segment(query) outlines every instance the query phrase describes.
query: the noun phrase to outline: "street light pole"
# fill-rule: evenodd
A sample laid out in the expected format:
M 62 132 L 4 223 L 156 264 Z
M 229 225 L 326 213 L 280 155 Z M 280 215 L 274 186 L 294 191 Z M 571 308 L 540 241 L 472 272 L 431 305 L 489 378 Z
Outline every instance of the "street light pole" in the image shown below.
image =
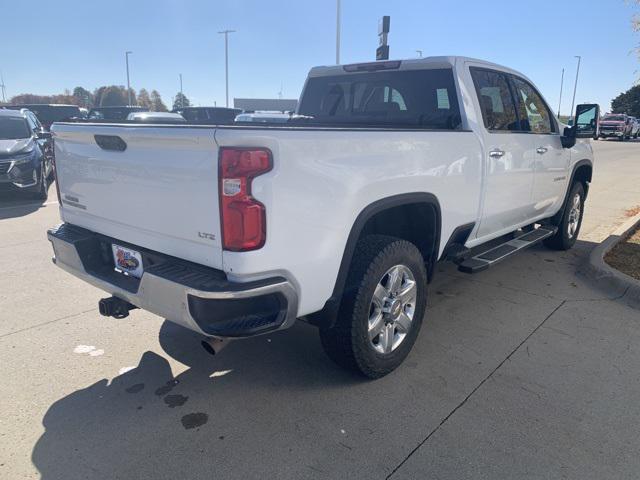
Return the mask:
M 336 64 L 340 64 L 340 53 L 341 31 L 341 0 L 336 0 Z
M 557 115 L 558 119 L 560 119 L 560 113 L 562 97 L 563 87 L 563 81 L 565 68 L 562 69 L 561 82 L 559 100 L 559 105 Z
M 576 75 L 574 87 L 574 90 L 572 104 L 570 115 L 571 119 L 573 116 L 574 108 L 577 86 L 579 73 L 581 60 L 581 56 L 575 56 L 578 60 Z
M 2 102 L 5 103 L 6 103 L 6 88 L 2 72 L 0 72 L 0 88 L 2 95 Z
M 180 84 L 180 100 L 181 108 L 184 108 L 184 101 L 183 88 L 182 75 L 180 72 L 179 76 Z
M 226 107 L 229 108 L 229 93 L 228 70 L 228 34 L 236 32 L 233 30 L 225 30 L 217 33 L 224 34 L 225 40 L 225 74 L 226 96 Z
M 131 95 L 130 80 L 129 67 L 129 63 L 128 59 L 130 54 L 134 52 L 131 51 L 126 51 L 125 54 L 126 63 L 127 83 L 128 104 L 130 107 L 131 105 Z

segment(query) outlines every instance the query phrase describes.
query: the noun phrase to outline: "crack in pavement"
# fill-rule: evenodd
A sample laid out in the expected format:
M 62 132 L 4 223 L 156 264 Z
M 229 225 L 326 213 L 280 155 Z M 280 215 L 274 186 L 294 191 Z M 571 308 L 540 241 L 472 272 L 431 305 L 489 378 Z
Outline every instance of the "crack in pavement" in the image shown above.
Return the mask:
M 550 319 L 560 308 L 566 304 L 567 300 L 565 299 L 538 325 L 511 351 L 485 378 L 450 412 L 445 417 L 416 447 L 412 449 L 409 453 L 384 479 L 389 480 L 409 459 L 413 454 L 431 438 L 459 409 L 484 385 L 486 381 L 490 379 L 502 366 L 507 361 Z

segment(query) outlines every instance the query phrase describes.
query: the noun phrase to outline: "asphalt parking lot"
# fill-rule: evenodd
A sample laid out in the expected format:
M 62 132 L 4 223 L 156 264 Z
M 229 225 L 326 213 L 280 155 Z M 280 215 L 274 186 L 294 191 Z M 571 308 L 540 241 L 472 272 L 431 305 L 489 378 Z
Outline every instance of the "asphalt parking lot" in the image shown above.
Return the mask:
M 53 186 L 45 205 L 4 197 L 0 198 L 0 376 L 4 389 L 0 422 L 0 478 L 86 479 L 279 478 L 447 479 L 548 478 L 638 478 L 640 470 L 640 402 L 640 313 L 599 291 L 577 272 L 591 248 L 626 220 L 625 210 L 640 205 L 640 142 L 593 142 L 597 161 L 580 242 L 571 252 L 553 252 L 539 246 L 474 277 L 458 273 L 453 265 L 442 264 L 431 286 L 427 319 L 413 352 L 397 371 L 377 382 L 363 381 L 334 366 L 323 354 L 315 328 L 300 324 L 285 332 L 234 343 L 214 359 L 202 350 L 196 335 L 139 309 L 125 320 L 104 319 L 96 311 L 102 293 L 54 267 L 44 231 L 59 221 Z

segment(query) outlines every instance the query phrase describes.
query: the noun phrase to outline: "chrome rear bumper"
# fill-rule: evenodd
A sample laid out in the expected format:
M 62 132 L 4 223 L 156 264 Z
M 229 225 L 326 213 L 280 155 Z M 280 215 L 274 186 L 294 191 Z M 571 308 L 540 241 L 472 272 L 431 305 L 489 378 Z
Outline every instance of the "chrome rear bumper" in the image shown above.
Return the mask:
M 177 259 L 133 245 L 131 247 L 141 252 L 145 269 L 141 278 L 137 279 L 115 271 L 113 261 L 105 252 L 105 246 L 114 243 L 124 246 L 128 244 L 66 223 L 47 231 L 54 250 L 54 264 L 92 285 L 132 304 L 204 335 L 224 338 L 252 336 L 290 327 L 296 320 L 298 297 L 293 285 L 284 278 L 278 277 L 245 283 L 229 282 L 224 272 Z

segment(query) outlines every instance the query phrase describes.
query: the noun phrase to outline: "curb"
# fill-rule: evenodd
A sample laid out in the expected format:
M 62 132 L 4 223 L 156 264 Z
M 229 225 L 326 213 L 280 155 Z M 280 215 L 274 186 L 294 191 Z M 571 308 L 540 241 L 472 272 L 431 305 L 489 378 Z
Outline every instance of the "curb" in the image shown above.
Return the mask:
M 640 281 L 633 278 L 613 268 L 606 263 L 604 259 L 607 253 L 619 243 L 627 238 L 636 228 L 640 226 L 640 213 L 627 221 L 602 242 L 591 251 L 586 266 L 582 269 L 582 273 L 594 281 L 597 287 L 611 294 L 615 297 L 618 297 L 630 306 L 634 308 L 640 309 Z

